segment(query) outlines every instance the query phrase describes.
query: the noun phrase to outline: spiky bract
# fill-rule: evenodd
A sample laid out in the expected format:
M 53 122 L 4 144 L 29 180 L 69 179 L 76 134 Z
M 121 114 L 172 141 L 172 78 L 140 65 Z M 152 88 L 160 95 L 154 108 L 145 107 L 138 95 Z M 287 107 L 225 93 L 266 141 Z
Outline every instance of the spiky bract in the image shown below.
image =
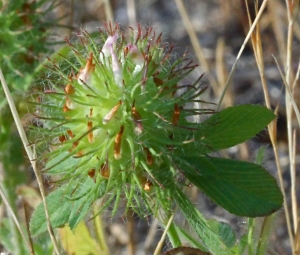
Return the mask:
M 139 212 L 146 208 L 155 212 L 157 208 L 171 209 L 172 205 L 172 191 L 177 182 L 179 174 L 172 158 L 181 156 L 188 145 L 197 146 L 194 136 L 195 124 L 188 122 L 187 117 L 201 112 L 201 110 L 185 109 L 186 103 L 194 102 L 204 89 L 196 83 L 188 85 L 179 84 L 181 80 L 197 66 L 184 55 L 170 64 L 172 46 L 161 44 L 161 35 L 156 36 L 152 28 L 144 29 L 139 26 L 136 31 L 130 28 L 123 33 L 118 27 L 108 26 L 94 38 L 85 31 L 80 31 L 76 42 L 72 43 L 68 41 L 68 48 L 65 53 L 48 60 L 48 77 L 44 81 L 44 90 L 39 98 L 41 102 L 37 109 L 38 118 L 42 119 L 43 134 L 50 145 L 51 150 L 43 157 L 48 160 L 44 172 L 57 175 L 61 181 L 68 183 L 65 194 L 72 199 L 84 199 L 91 202 L 103 197 L 103 205 L 109 205 L 111 201 L 117 202 L 122 198 L 126 198 L 127 205 Z M 74 196 L 76 189 L 86 184 L 88 180 L 89 185 L 79 197 Z

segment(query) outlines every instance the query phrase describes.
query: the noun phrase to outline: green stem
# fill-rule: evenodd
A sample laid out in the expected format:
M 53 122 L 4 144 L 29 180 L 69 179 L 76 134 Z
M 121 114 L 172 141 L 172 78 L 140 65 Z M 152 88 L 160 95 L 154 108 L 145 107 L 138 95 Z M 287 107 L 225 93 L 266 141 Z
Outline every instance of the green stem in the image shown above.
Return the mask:
M 261 231 L 259 241 L 257 247 L 256 255 L 262 255 L 266 254 L 266 252 L 268 241 L 273 224 L 275 216 L 275 214 L 272 214 L 272 215 L 265 217 L 264 220 Z
M 247 240 L 248 244 L 248 255 L 254 255 L 254 227 L 255 225 L 254 220 L 253 218 L 249 218 L 248 221 L 248 242 Z
M 172 222 L 169 228 L 168 232 L 168 236 L 173 248 L 176 248 L 182 246 L 182 244 L 179 236 L 177 232 L 175 224 Z

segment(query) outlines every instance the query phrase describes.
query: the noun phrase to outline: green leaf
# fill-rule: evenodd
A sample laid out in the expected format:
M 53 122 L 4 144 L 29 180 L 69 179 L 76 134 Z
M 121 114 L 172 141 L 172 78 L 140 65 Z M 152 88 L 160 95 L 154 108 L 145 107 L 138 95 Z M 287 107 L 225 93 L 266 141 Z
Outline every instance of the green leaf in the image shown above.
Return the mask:
M 224 243 L 220 238 L 218 234 L 213 231 L 207 222 L 204 217 L 195 207 L 188 198 L 184 194 L 179 187 L 176 187 L 176 190 L 174 190 L 173 196 L 185 217 L 188 221 L 190 225 L 195 231 L 206 247 L 210 251 L 214 254 L 223 255 L 231 255 L 230 251 Z M 204 251 L 203 247 L 202 248 Z
M 236 236 L 234 231 L 227 223 L 223 222 L 219 222 L 215 220 L 209 220 L 209 222 L 208 222 L 212 229 L 220 236 L 221 240 L 225 243 L 227 247 L 231 248 L 235 245 L 236 241 Z
M 66 225 L 66 226 L 60 229 L 59 230 L 61 244 L 67 254 L 85 255 L 90 254 L 101 254 L 105 255 L 109 253 L 102 250 L 97 242 L 92 237 L 86 224 L 82 221 L 81 221 L 79 225 L 76 227 L 75 231 L 71 231 L 70 227 Z
M 247 234 L 242 235 L 239 239 L 239 243 L 233 247 L 231 249 L 231 254 L 238 254 L 236 255 L 244 254 L 248 244 L 247 239 Z
M 195 247 L 200 249 L 202 250 L 206 250 L 206 248 L 197 240 L 193 237 L 192 236 L 192 235 L 185 230 L 185 229 L 178 226 L 176 226 L 176 230 L 180 235 L 180 237 L 184 239 L 185 243 L 188 243 L 191 247 Z
M 67 200 L 65 192 L 65 186 L 61 186 L 61 187 L 54 191 L 48 196 L 46 198 L 49 213 L 52 227 L 55 228 L 60 227 L 67 223 L 70 215 L 72 203 Z M 39 234 L 43 233 L 47 231 L 47 226 L 44 208 L 43 204 L 41 202 L 34 212 L 30 221 L 30 231 L 32 236 L 35 236 Z
M 283 201 L 283 197 L 277 184 L 276 179 L 260 166 L 252 163 L 225 159 L 201 156 L 202 157 L 186 157 L 178 162 L 183 173 L 193 184 L 199 188 L 217 204 L 221 206 L 231 213 L 241 216 L 256 217 L 269 215 L 281 208 Z
M 34 251 L 35 255 L 53 255 L 54 253 L 53 249 L 53 245 L 49 236 L 50 235 L 40 235 L 39 237 L 34 239 Z
M 198 140 L 199 138 L 203 144 L 206 144 L 208 152 L 221 149 L 228 148 L 241 143 L 251 138 L 263 129 L 276 117 L 273 112 L 267 109 L 266 107 L 258 105 L 238 105 L 240 106 L 229 107 L 220 112 L 213 115 L 208 119 L 201 124 Z
M 256 154 L 256 156 L 255 163 L 261 165 L 263 163 L 266 150 L 267 147 L 265 146 L 261 146 Z
M 45 168 L 45 169 L 49 169 L 47 171 L 48 174 L 55 174 L 59 173 L 59 174 L 67 172 L 71 172 L 78 164 L 78 162 L 79 160 L 72 158 L 74 157 L 69 156 L 69 153 L 65 151 L 62 151 L 62 152 L 54 156 L 54 157 L 47 161 Z
M 75 230 L 74 229 L 81 221 L 86 215 L 90 209 L 93 202 L 96 198 L 95 199 L 95 194 L 97 194 L 97 190 L 94 190 L 95 184 L 92 178 L 87 178 L 85 182 L 80 185 L 73 194 L 74 197 L 78 197 L 80 198 L 74 201 L 73 200 L 73 205 L 69 220 L 69 226 L 71 230 Z

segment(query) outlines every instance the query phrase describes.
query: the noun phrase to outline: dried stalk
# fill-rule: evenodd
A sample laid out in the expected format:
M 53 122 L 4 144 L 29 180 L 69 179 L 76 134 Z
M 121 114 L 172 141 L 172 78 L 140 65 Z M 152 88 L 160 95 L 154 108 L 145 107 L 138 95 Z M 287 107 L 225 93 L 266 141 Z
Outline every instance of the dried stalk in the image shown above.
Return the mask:
M 59 255 L 60 255 L 60 253 L 57 242 L 54 235 L 53 230 L 51 226 L 50 217 L 46 201 L 46 197 L 44 188 L 43 183 L 42 177 L 39 171 L 37 170 L 36 165 L 36 158 L 32 149 L 28 145 L 30 144 L 29 143 L 17 112 L 16 108 L 9 90 L 5 80 L 1 68 L 0 70 L 0 78 L 4 92 L 6 97 L 14 119 L 16 126 L 21 138 L 24 147 L 31 164 L 37 179 L 38 184 L 43 201 L 48 231 L 51 239 L 54 246 L 55 252 Z

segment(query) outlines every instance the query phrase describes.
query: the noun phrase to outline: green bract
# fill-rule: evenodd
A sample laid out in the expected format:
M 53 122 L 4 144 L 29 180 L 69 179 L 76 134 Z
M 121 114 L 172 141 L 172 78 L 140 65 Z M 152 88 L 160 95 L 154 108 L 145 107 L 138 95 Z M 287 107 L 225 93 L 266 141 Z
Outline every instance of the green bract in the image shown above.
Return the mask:
M 156 36 L 152 28 L 143 29 L 139 26 L 136 31 L 131 28 L 123 32 L 117 27 L 108 27 L 92 38 L 86 31 L 80 31 L 76 42 L 67 41 L 68 45 L 48 61 L 46 74 L 42 79 L 43 91 L 37 91 L 37 103 L 36 115 L 41 121 L 36 133 L 40 135 L 37 145 L 44 148 L 46 144 L 50 149 L 39 158 L 47 163 L 43 172 L 53 176 L 52 180 L 62 185 L 48 197 L 49 210 L 52 214 L 52 222 L 55 227 L 68 222 L 71 228 L 75 227 L 96 200 L 101 199 L 101 210 L 113 205 L 112 214 L 116 213 L 120 201 L 126 201 L 126 208 L 131 208 L 141 214 L 162 212 L 168 216 L 176 202 L 205 244 L 210 245 L 212 233 L 202 217 L 195 209 L 182 190 L 189 181 L 204 191 L 214 201 L 232 213 L 239 215 L 254 217 L 270 214 L 281 207 L 282 196 L 274 178 L 260 166 L 251 163 L 219 159 L 207 156 L 208 153 L 233 146 L 254 136 L 276 117 L 271 111 L 261 106 L 247 105 L 228 108 L 218 113 L 208 108 L 204 109 L 194 108 L 195 103 L 203 102 L 199 98 L 204 89 L 199 83 L 200 77 L 194 84 L 185 84 L 182 80 L 197 66 L 185 56 L 170 61 L 172 46 L 161 43 L 161 35 Z M 41 205 L 32 217 L 31 230 L 34 235 L 45 230 L 45 223 Z M 215 113 L 201 124 L 188 121 L 195 115 Z M 62 204 L 63 211 L 51 205 L 55 201 Z

